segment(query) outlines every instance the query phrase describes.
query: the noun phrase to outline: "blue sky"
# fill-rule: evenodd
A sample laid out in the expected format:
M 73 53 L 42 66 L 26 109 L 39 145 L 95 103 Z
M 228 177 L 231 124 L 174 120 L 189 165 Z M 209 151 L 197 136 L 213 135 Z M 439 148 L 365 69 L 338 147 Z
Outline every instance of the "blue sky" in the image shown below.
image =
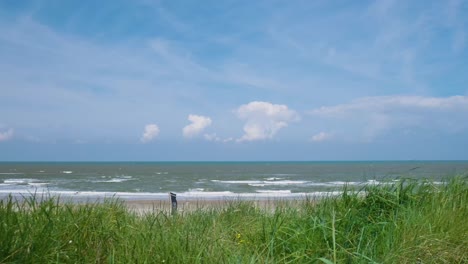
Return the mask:
M 0 160 L 294 160 L 468 159 L 468 2 L 461 0 L 435 1 L 201 1 L 162 1 L 142 0 L 80 1 L 45 0 L 25 1 L 3 0 L 0 4 Z

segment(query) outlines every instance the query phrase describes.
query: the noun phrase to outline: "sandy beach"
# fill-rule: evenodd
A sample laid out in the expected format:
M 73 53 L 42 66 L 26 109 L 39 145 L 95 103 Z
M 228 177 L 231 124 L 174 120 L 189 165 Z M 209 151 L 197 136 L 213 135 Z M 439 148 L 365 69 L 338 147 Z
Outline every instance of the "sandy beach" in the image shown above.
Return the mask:
M 260 210 L 271 211 L 278 207 L 295 207 L 306 202 L 306 200 L 302 199 L 287 200 L 281 199 L 255 200 L 221 199 L 214 200 L 212 199 L 179 199 L 177 206 L 177 212 L 179 213 L 192 212 L 198 210 L 210 210 L 223 209 L 231 205 L 239 203 L 239 202 L 244 203 L 254 206 Z M 131 210 L 141 214 L 155 212 L 171 212 L 172 207 L 170 200 L 125 200 L 124 204 Z M 307 202 L 314 203 L 318 200 L 312 199 L 307 201 Z

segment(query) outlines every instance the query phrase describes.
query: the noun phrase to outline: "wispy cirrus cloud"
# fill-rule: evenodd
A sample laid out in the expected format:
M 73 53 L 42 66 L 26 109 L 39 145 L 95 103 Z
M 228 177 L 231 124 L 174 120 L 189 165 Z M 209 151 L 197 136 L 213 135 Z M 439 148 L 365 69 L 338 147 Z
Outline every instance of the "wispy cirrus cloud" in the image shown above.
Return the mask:
M 6 141 L 10 140 L 13 136 L 14 134 L 14 130 L 11 128 L 9 128 L 9 129 L 3 132 L 0 132 L 0 142 Z
M 451 133 L 457 133 L 457 140 L 466 138 L 466 113 L 463 99 L 450 97 L 468 94 L 466 71 L 467 35 L 466 3 L 462 0 L 403 1 L 399 0 L 359 1 L 344 5 L 329 1 L 289 2 L 273 5 L 267 1 L 245 2 L 215 1 L 207 5 L 146 0 L 118 2 L 112 10 L 100 5 L 89 5 L 78 2 L 67 4 L 40 0 L 18 6 L 0 0 L 0 113 L 9 113 L 0 120 L 15 128 L 14 143 L 36 139 L 46 142 L 69 142 L 80 138 L 90 142 L 134 142 L 135 135 L 148 142 L 157 139 L 175 143 L 183 137 L 200 137 L 212 142 L 249 142 L 274 139 L 282 132 L 285 141 L 309 140 L 314 142 L 347 140 L 369 141 L 379 139 L 391 141 L 394 134 L 407 133 L 417 140 L 420 134 L 436 133 L 440 142 Z M 185 122 L 187 113 L 202 112 L 217 122 L 208 126 Z M 160 138 L 155 131 L 135 131 L 148 121 L 156 119 L 165 132 Z M 306 120 L 295 126 L 290 125 L 299 119 L 299 113 L 294 110 L 312 109 Z M 380 96 L 378 95 L 409 94 L 421 96 Z M 0 127 L 1 133 L 8 135 L 7 127 Z M 181 135 L 181 129 L 188 124 L 187 132 Z M 148 140 L 142 135 L 148 132 Z
M 205 140 L 213 142 L 220 142 L 225 143 L 234 141 L 234 138 L 230 137 L 226 138 L 222 138 L 217 135 L 216 133 L 211 133 L 213 134 L 204 134 L 204 136 Z
M 445 15 L 446 26 L 454 30 L 454 34 L 452 34 L 452 52 L 461 53 L 465 49 L 467 41 L 468 41 L 467 36 L 468 35 L 467 30 L 468 25 L 466 21 L 466 14 L 463 13 L 464 10 L 466 10 L 466 1 L 460 0 L 448 0 L 445 7 L 442 11 L 446 14 Z
M 333 134 L 328 132 L 324 132 L 322 131 L 312 136 L 311 141 L 316 142 L 321 142 L 329 140 L 333 137 Z
M 357 112 L 377 112 L 381 113 L 402 112 L 410 112 L 420 110 L 433 110 L 439 112 L 445 112 L 468 111 L 468 96 L 436 97 L 410 96 L 377 96 L 375 97 L 365 97 L 356 99 L 349 103 L 328 107 L 324 106 L 310 111 L 311 114 L 325 116 L 343 116 Z
M 274 43 L 288 48 L 283 51 L 307 61 L 315 71 L 323 71 L 314 67 L 318 64 L 339 71 L 342 79 L 348 81 L 347 89 L 353 86 L 353 91 L 368 92 L 361 94 L 380 94 L 391 89 L 393 94 L 407 92 L 425 94 L 438 88 L 433 81 L 446 80 L 448 75 L 457 80 L 466 78 L 458 74 L 458 63 L 450 63 L 457 61 L 461 53 L 466 55 L 467 22 L 465 18 L 466 5 L 460 0 L 445 1 L 413 2 L 386 0 L 362 3 L 350 8 L 338 7 L 336 11 L 326 15 L 319 15 L 320 20 L 309 16 L 292 16 L 295 11 L 285 10 L 279 18 L 292 17 L 287 23 L 272 23 L 268 32 Z M 467 92 L 465 87 L 457 85 L 450 89 L 457 89 L 456 94 Z M 322 2 L 317 9 L 329 7 L 328 3 Z M 320 83 L 332 83 L 331 79 Z M 367 87 L 365 83 L 374 83 Z M 362 80 L 358 84 L 355 80 Z
M 51 133 L 45 133 L 44 138 L 67 136 L 61 129 L 81 132 L 69 138 L 83 137 L 92 138 L 110 137 L 119 139 L 130 140 L 131 128 L 150 118 L 164 118 L 163 113 L 170 112 L 177 115 L 177 110 L 184 112 L 184 107 L 198 101 L 194 98 L 203 98 L 203 91 L 193 91 L 191 87 L 201 81 L 209 83 L 211 72 L 190 58 L 189 52 L 184 53 L 185 47 L 174 48 L 175 44 L 163 38 L 154 39 L 150 38 L 142 42 L 125 42 L 103 43 L 68 33 L 59 32 L 29 16 L 22 16 L 11 20 L 0 20 L 0 45 L 5 48 L 0 49 L 0 87 L 10 87 L 10 89 L 1 89 L 0 110 L 5 106 L 6 101 L 10 102 L 9 112 L 14 113 L 3 120 L 27 131 L 43 131 L 43 124 L 48 123 L 46 131 L 57 130 Z M 174 132 L 181 128 L 173 126 L 166 128 Z M 128 128 L 120 126 L 123 121 L 129 124 Z M 78 127 L 90 127 L 86 130 L 78 129 Z M 25 137 L 34 137 L 38 135 L 25 135 Z M 183 75 L 184 82 L 179 81 Z M 127 112 L 123 109 L 134 109 Z
M 369 141 L 388 132 L 406 133 L 412 130 L 425 131 L 428 133 L 457 133 L 468 130 L 468 96 L 436 97 L 410 96 L 381 96 L 379 97 L 368 97 L 355 99 L 349 103 L 330 106 L 326 106 L 314 109 L 308 112 L 312 117 L 321 118 L 322 122 L 339 130 L 340 137 L 352 137 Z

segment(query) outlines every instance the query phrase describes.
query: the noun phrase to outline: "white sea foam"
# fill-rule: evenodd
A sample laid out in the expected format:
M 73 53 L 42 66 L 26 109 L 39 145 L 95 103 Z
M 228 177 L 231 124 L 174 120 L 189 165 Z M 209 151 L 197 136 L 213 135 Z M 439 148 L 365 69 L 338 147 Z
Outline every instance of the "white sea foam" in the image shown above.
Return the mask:
M 334 187 L 348 185 L 357 185 L 364 184 L 361 182 L 353 182 L 337 181 L 333 181 L 331 182 L 310 182 L 306 184 L 309 186 L 317 186 L 330 187 Z
M 70 174 L 74 172 L 72 171 L 61 171 L 61 173 L 66 174 Z
M 25 178 L 21 179 L 5 179 L 4 182 L 6 184 L 23 185 L 39 181 L 37 179 Z
M 232 181 L 216 180 L 212 180 L 212 182 L 226 183 L 229 184 L 259 184 L 264 182 L 265 181 L 253 180 L 246 180 Z
M 33 192 L 26 190 L 0 190 L 0 200 L 10 194 L 14 197 L 20 199 L 34 195 L 40 198 L 43 197 L 56 196 L 63 200 L 69 199 L 75 202 L 88 202 L 94 200 L 101 200 L 105 198 L 116 198 L 124 200 L 169 200 L 169 193 L 154 193 L 132 192 L 117 192 L 69 191 L 56 191 L 36 188 Z M 205 200 L 245 199 L 246 200 L 295 199 L 302 199 L 306 197 L 315 198 L 326 197 L 339 195 L 343 192 L 338 191 L 330 192 L 292 193 L 284 190 L 282 191 L 247 193 L 234 193 L 229 191 L 209 192 L 201 192 L 197 191 L 193 192 L 185 192 L 177 193 L 177 197 L 179 201 L 196 200 L 200 199 Z
M 194 189 L 189 189 L 189 192 L 203 192 L 204 190 L 204 188 L 192 188 Z
M 271 181 L 281 180 L 284 178 L 273 177 L 269 177 L 271 178 L 266 178 L 266 180 Z
M 123 182 L 128 181 L 128 179 L 124 179 L 114 178 L 113 179 L 102 181 L 96 181 L 94 182 L 103 183 L 119 183 Z
M 336 185 L 342 185 L 349 184 L 349 183 L 342 181 L 332 181 L 334 182 L 329 182 L 329 184 Z
M 345 185 L 358 185 L 363 184 L 363 182 L 359 182 L 343 181 L 334 181 L 329 183 L 340 186 Z
M 189 191 L 187 192 L 180 193 L 179 192 L 178 197 L 184 198 L 182 197 L 202 197 L 206 198 L 213 197 L 224 197 L 231 196 L 235 193 L 228 191 L 211 192 L 195 191 Z
M 230 181 L 216 180 L 212 180 L 212 182 L 215 182 L 229 184 L 246 184 L 252 186 L 257 186 L 278 185 L 298 185 L 307 183 L 307 181 L 302 181 L 282 180 L 274 180 L 268 181 L 270 180 L 265 181 L 257 180 L 246 180 Z
M 278 181 L 265 181 L 264 183 L 268 185 L 295 185 L 304 184 L 308 182 L 306 181 L 297 181 L 285 180 L 282 180 Z
M 28 183 L 28 185 L 35 186 L 44 186 L 48 185 L 48 183 L 42 182 L 35 182 L 31 183 Z
M 133 176 L 119 176 L 121 177 L 117 177 L 105 180 L 93 180 L 90 182 L 97 183 L 119 183 L 128 181 L 133 180 L 132 177 Z M 101 178 L 108 178 L 105 176 L 101 176 Z
M 273 186 L 290 185 L 301 185 L 307 183 L 307 181 L 295 181 L 281 180 L 279 181 L 261 181 L 257 183 L 250 183 L 247 185 L 251 186 L 256 187 Z
M 298 174 L 281 173 L 278 173 L 276 174 L 270 174 L 273 176 L 294 176 Z
M 0 175 L 22 175 L 25 173 L 15 172 L 1 172 Z
M 291 192 L 291 190 L 256 190 L 257 193 L 266 193 L 281 194 L 290 194 Z

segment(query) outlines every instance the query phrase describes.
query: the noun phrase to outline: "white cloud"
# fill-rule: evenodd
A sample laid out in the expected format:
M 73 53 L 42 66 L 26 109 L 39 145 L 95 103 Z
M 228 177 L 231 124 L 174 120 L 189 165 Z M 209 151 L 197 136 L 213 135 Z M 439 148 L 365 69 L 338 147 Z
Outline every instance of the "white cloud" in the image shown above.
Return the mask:
M 12 87 L 1 91 L 0 112 L 10 111 L 11 115 L 2 121 L 16 127 L 15 122 L 28 123 L 28 131 L 41 131 L 44 135 L 38 135 L 45 141 L 68 136 L 63 133 L 55 132 L 52 127 L 43 124 L 54 124 L 59 127 L 67 127 L 71 130 L 80 131 L 79 136 L 92 140 L 104 137 L 119 140 L 135 136 L 132 127 L 140 127 L 147 120 L 169 118 L 165 113 L 176 115 L 187 112 L 187 107 L 179 97 L 195 98 L 204 96 L 203 92 L 195 88 L 202 79 L 205 85 L 214 76 L 192 57 L 184 45 L 176 45 L 162 38 L 157 39 L 153 44 L 150 40 L 135 42 L 98 43 L 90 39 L 59 32 L 28 17 L 23 19 L 0 21 L 0 45 L 6 48 L 0 50 L 0 87 Z M 5 101 L 27 103 L 33 111 L 27 111 L 18 104 L 13 104 L 11 109 L 7 108 Z M 136 93 L 138 100 L 127 99 Z M 43 56 L 49 58 L 48 63 L 44 64 Z M 122 128 L 122 122 L 129 125 Z M 167 127 L 168 130 L 181 128 Z M 64 109 L 57 112 L 51 109 Z M 134 109 L 129 112 L 123 109 Z M 101 121 L 106 120 L 105 125 Z
M 244 135 L 238 139 L 239 142 L 246 141 L 264 140 L 273 138 L 280 129 L 288 126 L 288 123 L 300 120 L 298 115 L 295 111 L 290 109 L 285 105 L 274 104 L 267 102 L 254 101 L 244 105 L 241 105 L 236 111 L 237 116 L 241 119 L 247 121 L 243 127 Z
M 215 133 L 211 134 L 205 134 L 204 137 L 207 141 L 217 142 L 221 142 L 225 143 L 230 142 L 234 140 L 232 137 L 226 138 L 221 138 Z
M 219 137 L 214 133 L 215 134 L 205 134 L 204 137 L 207 141 L 212 141 L 217 142 L 221 141 L 221 138 Z
M 209 117 L 202 116 L 198 115 L 192 115 L 192 114 L 188 116 L 188 120 L 192 123 L 183 128 L 183 133 L 184 137 L 189 138 L 196 136 L 202 132 L 207 127 L 211 125 L 212 121 Z
M 141 142 L 146 143 L 150 142 L 153 140 L 159 135 L 160 131 L 159 127 L 155 124 L 149 124 L 145 126 L 145 129 L 143 134 L 141 138 Z
M 395 112 L 408 112 L 421 110 L 425 111 L 429 110 L 438 111 L 468 111 L 468 96 L 455 96 L 442 98 L 434 97 L 410 96 L 380 96 L 378 97 L 366 97 L 357 99 L 348 104 L 344 104 L 328 107 L 322 107 L 311 111 L 310 114 L 325 116 L 344 116 L 358 112 L 388 113 Z
M 331 139 L 333 135 L 330 133 L 325 132 L 321 132 L 317 134 L 313 136 L 312 136 L 311 140 L 315 142 L 321 142 Z
M 379 96 L 377 97 L 365 97 L 354 100 L 349 103 L 317 108 L 309 112 L 312 116 L 322 118 L 321 124 L 331 127 L 335 130 L 339 130 L 342 137 L 371 141 L 375 138 L 388 132 L 401 133 L 404 131 L 419 130 L 423 130 L 427 133 L 434 133 L 438 132 L 451 133 L 458 133 L 468 129 L 468 96 L 434 97 L 412 96 Z
M 149 41 L 149 45 L 152 50 L 163 60 L 165 66 L 176 72 L 181 75 L 194 81 L 199 80 L 208 80 L 214 78 L 218 78 L 212 71 L 196 61 L 193 57 L 190 52 L 176 44 L 178 42 L 172 42 L 166 39 L 160 38 L 156 38 Z
M 11 127 L 9 130 L 8 128 L 8 130 L 4 132 L 0 132 L 0 142 L 4 141 L 8 141 L 9 140 L 13 137 L 14 131 Z

